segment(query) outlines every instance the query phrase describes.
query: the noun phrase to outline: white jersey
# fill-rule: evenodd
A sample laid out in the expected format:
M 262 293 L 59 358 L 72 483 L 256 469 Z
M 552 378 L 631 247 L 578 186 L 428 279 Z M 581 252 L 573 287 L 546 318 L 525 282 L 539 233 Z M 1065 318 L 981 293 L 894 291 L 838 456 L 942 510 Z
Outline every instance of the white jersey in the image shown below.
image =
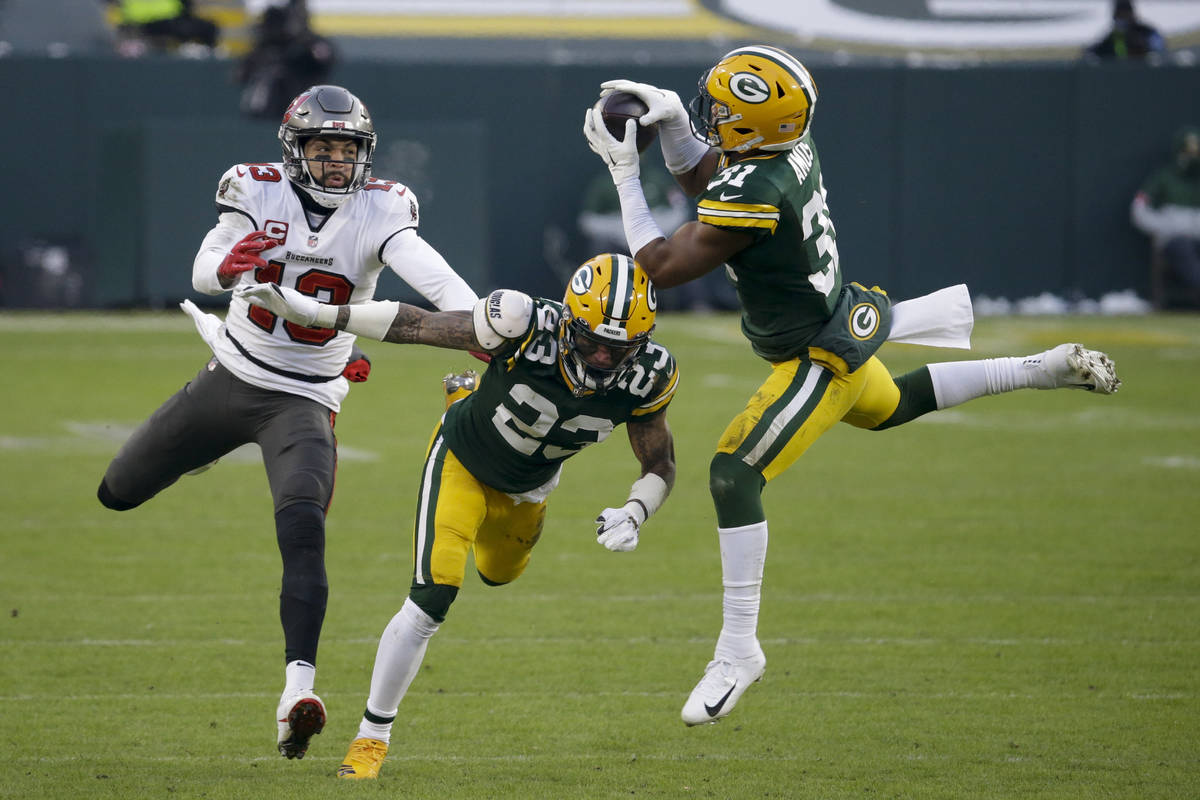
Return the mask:
M 227 291 L 218 284 L 215 271 L 231 247 L 250 231 L 261 230 L 282 243 L 260 254 L 269 265 L 242 273 L 239 283 L 278 283 L 330 304 L 358 303 L 372 299 L 381 269 L 387 265 L 439 310 L 471 309 L 477 296 L 436 251 L 416 235 L 420 208 L 411 190 L 404 185 L 374 178 L 315 228 L 280 164 L 236 164 L 222 176 L 215 198 L 222 221 L 206 235 L 193 267 L 193 286 L 207 295 Z M 241 379 L 259 387 L 309 397 L 337 412 L 349 386 L 341 374 L 350 356 L 355 336 L 339 330 L 300 327 L 234 295 L 222 329 L 208 341 L 220 363 Z

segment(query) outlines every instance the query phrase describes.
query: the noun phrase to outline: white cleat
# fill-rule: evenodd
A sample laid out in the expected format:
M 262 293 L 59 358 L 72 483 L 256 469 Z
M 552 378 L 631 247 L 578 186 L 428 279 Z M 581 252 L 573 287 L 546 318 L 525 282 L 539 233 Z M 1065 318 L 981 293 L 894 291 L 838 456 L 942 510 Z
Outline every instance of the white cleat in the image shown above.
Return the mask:
M 303 758 L 307 750 L 311 737 L 321 733 L 326 721 L 326 710 L 321 699 L 310 690 L 302 690 L 284 694 L 277 709 L 278 738 L 277 743 L 280 754 L 289 759 Z
M 1076 388 L 1107 395 L 1115 393 L 1122 384 L 1115 371 L 1115 365 L 1108 355 L 1102 352 L 1088 349 L 1077 343 L 1066 343 L 1034 356 L 1027 357 L 1023 362 L 1026 367 L 1037 371 L 1039 379 L 1036 383 L 1037 388 L 1049 389 L 1066 388 Z
M 756 646 L 756 653 L 748 657 L 730 660 L 726 659 L 713 660 L 707 665 L 704 676 L 695 687 L 682 709 L 681 717 L 688 726 L 715 722 L 730 713 L 742 695 L 751 684 L 761 679 L 765 670 L 766 660 L 761 648 Z

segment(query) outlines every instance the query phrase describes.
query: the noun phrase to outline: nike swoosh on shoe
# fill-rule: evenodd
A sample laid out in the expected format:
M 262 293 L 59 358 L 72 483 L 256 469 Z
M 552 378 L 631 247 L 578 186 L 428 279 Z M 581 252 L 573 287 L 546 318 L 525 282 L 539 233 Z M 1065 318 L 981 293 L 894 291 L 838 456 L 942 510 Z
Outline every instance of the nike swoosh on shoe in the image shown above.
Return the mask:
M 737 683 L 735 682 L 721 699 L 714 705 L 705 704 L 705 709 L 710 717 L 714 717 L 719 713 L 730 696 L 737 687 Z

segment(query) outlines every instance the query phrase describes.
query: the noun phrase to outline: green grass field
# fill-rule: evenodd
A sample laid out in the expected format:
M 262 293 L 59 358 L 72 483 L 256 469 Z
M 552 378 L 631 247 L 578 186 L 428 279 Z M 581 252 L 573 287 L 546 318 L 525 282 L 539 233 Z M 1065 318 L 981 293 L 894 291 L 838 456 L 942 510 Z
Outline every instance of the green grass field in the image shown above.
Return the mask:
M 0 795 L 4 798 L 908 798 L 1197 798 L 1200 786 L 1200 316 L 982 319 L 970 353 L 887 345 L 881 355 L 895 374 L 928 361 L 1034 352 L 1069 339 L 1110 351 L 1126 384 L 1115 397 L 1032 391 L 985 399 L 879 434 L 839 425 L 765 492 L 771 531 L 760 636 L 769 661 L 766 676 L 721 724 L 688 729 L 678 711 L 711 654 L 720 621 L 720 566 L 706 468 L 718 433 L 766 374 L 728 316 L 666 316 L 658 333 L 682 363 L 683 383 L 670 412 L 679 462 L 678 486 L 633 553 L 613 554 L 596 545 L 591 520 L 601 508 L 623 502 L 636 465 L 621 434 L 573 459 L 551 503 L 546 531 L 524 578 L 500 589 L 469 579 L 402 706 L 381 780 L 358 785 L 333 778 L 363 710 L 378 636 L 407 593 L 413 508 L 422 449 L 441 409 L 440 377 L 474 364 L 464 353 L 368 343 L 375 367 L 370 382 L 354 387 L 337 424 L 342 457 L 327 537 L 331 594 L 316 685 L 332 717 L 302 762 L 276 756 L 272 715 L 282 686 L 282 638 L 277 616 L 279 565 L 265 476 L 254 454 L 237 453 L 132 512 L 102 509 L 94 492 L 108 461 L 130 429 L 200 368 L 208 353 L 182 313 L 121 315 L 0 314 L 0 367 L 3 371 L 0 596 Z

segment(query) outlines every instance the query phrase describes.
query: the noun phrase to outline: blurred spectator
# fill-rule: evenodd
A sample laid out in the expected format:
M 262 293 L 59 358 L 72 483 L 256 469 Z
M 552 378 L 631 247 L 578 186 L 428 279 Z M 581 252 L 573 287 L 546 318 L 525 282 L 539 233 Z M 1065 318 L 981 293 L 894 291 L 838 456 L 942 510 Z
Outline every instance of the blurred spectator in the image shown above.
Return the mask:
M 1181 307 L 1200 308 L 1200 128 L 1186 127 L 1175 134 L 1173 141 L 1173 159 L 1152 172 L 1140 188 L 1131 203 L 1131 218 L 1134 226 L 1152 238 L 1152 299 L 1157 307 Z
M 149 51 L 168 51 L 194 57 L 206 57 L 213 53 L 219 39 L 219 28 L 213 21 L 194 15 L 191 0 L 105 0 L 117 8 L 118 52 L 124 57 L 139 57 Z
M 588 243 L 588 257 L 603 252 L 628 253 L 618 194 L 606 170 L 592 180 L 585 191 L 582 208 L 576 220 Z M 641 183 L 651 213 L 661 230 L 669 234 L 691 217 L 692 205 L 675 180 L 655 162 L 643 155 L 641 169 Z M 658 292 L 660 308 L 670 310 L 690 310 L 701 311 L 736 308 L 736 297 L 719 269 L 701 279 L 684 284 L 667 292 Z
M 1161 61 L 1167 50 L 1166 42 L 1157 29 L 1137 17 L 1131 0 L 1116 0 L 1113 5 L 1112 19 L 1113 25 L 1109 33 L 1103 38 L 1085 50 L 1085 55 L 1099 60 L 1145 60 L 1155 62 Z
M 234 78 L 243 86 L 240 104 L 241 111 L 248 116 L 274 120 L 294 97 L 310 86 L 327 83 L 336 58 L 336 53 L 331 41 L 311 30 L 305 0 L 283 0 L 274 3 L 265 9 L 256 25 L 251 50 L 238 65 Z

